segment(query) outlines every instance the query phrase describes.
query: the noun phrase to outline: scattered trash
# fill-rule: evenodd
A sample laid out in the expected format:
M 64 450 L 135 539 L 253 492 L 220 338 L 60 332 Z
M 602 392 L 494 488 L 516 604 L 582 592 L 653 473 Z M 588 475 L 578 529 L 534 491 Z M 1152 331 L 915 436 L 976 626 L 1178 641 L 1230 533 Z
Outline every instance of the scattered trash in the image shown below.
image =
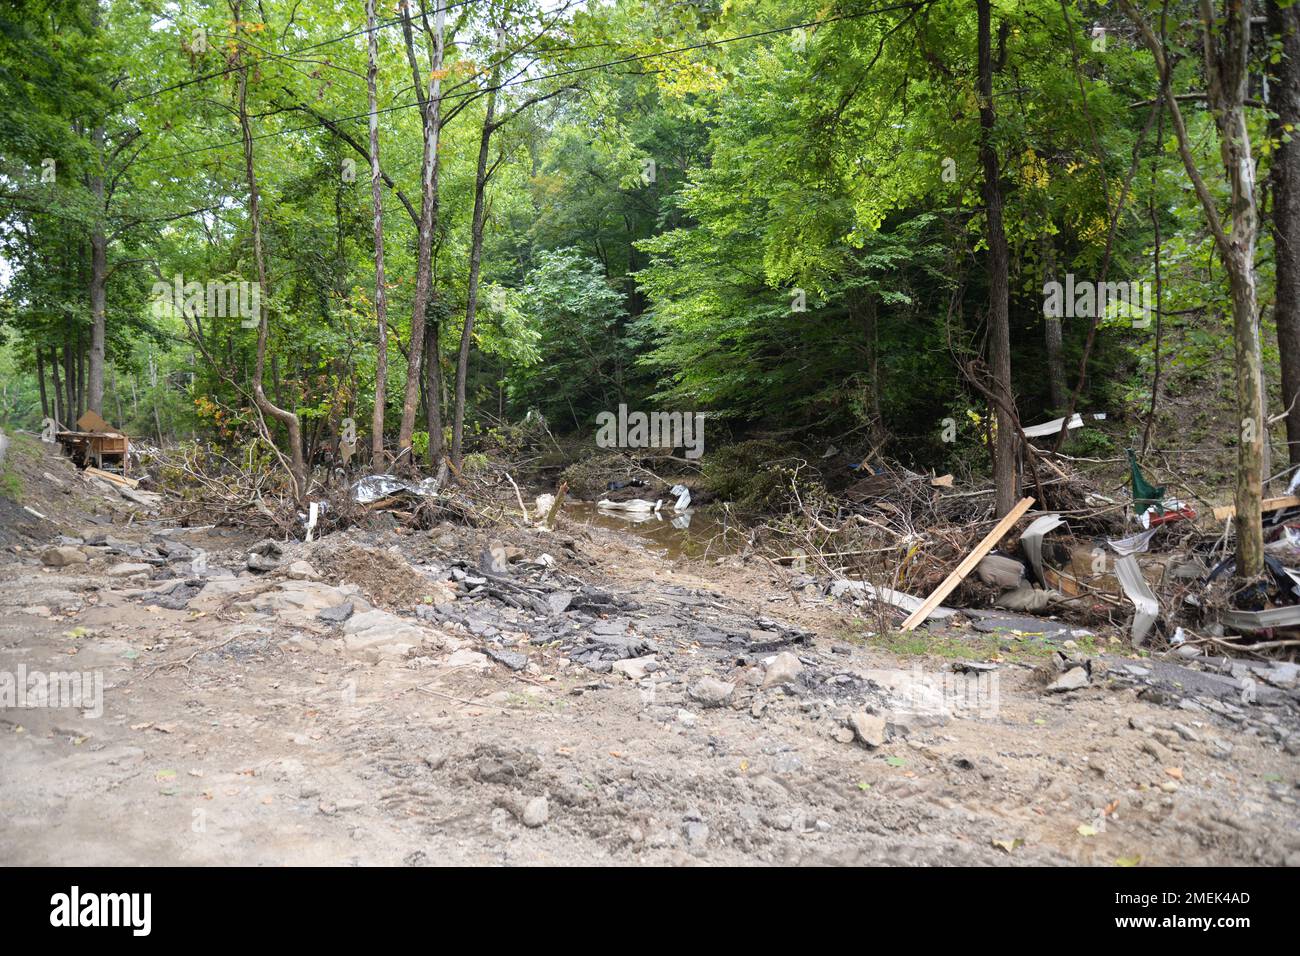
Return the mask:
M 837 598 L 849 591 L 861 592 L 873 600 L 887 603 L 910 614 L 918 610 L 925 602 L 920 598 L 888 588 L 874 586 L 869 583 L 841 578 L 834 581 L 829 590 L 830 595 Z M 949 607 L 937 606 L 931 610 L 927 616 L 932 619 L 945 619 L 957 614 L 957 610 Z
M 902 624 L 901 629 L 907 631 L 915 629 L 972 570 L 978 563 L 1005 535 L 1035 501 L 1031 496 L 1020 500 L 995 526 L 958 566 Z

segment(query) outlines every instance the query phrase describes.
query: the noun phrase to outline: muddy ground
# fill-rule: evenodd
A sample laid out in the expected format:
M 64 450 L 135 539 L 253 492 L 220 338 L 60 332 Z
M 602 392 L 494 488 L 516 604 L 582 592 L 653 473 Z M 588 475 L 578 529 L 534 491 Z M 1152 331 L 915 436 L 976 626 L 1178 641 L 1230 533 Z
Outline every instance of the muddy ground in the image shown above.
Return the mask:
M 555 532 L 442 525 L 428 532 L 358 531 L 274 547 L 223 529 L 178 529 L 47 460 L 36 471 L 68 484 L 29 499 L 43 521 L 11 505 L 0 513 L 0 674 L 101 674 L 100 699 L 29 698 L 0 712 L 0 864 L 675 864 L 1300 865 L 1296 673 L 1290 669 L 1136 657 L 1116 634 L 988 616 L 935 621 L 935 639 L 875 635 L 874 615 L 804 575 L 734 555 L 704 562 L 662 555 L 636 536 L 563 519 Z

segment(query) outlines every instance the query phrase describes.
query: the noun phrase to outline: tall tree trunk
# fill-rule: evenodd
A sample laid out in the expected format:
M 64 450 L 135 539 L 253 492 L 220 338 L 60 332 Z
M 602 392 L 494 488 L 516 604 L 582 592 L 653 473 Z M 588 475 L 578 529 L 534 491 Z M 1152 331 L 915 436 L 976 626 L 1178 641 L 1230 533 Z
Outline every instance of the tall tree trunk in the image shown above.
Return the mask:
M 115 371 L 113 371 L 110 380 L 111 387 L 113 388 L 115 400 L 117 425 L 122 428 L 125 422 L 121 392 L 117 386 L 117 381 Z
M 73 423 L 81 417 L 81 409 L 77 405 L 77 349 L 73 335 L 73 330 L 70 326 L 64 337 L 64 388 L 68 394 L 68 403 L 64 406 L 68 416 L 68 427 L 72 428 Z
M 45 379 L 44 356 L 43 350 L 38 346 L 35 350 L 35 357 L 37 368 L 37 377 L 43 418 L 50 417 L 49 404 Z
M 1238 443 L 1238 472 L 1236 493 L 1237 535 L 1237 574 L 1249 580 L 1264 572 L 1261 510 L 1263 451 L 1266 435 L 1264 426 L 1261 349 L 1254 263 L 1258 224 L 1255 172 L 1245 110 L 1249 81 L 1249 45 L 1251 4 L 1245 0 L 1229 0 L 1222 21 L 1218 24 L 1211 0 L 1201 0 L 1203 38 L 1208 81 L 1208 100 L 1218 128 L 1222 161 L 1231 187 L 1231 232 L 1219 234 L 1221 255 L 1229 275 L 1232 296 L 1237 399 L 1241 432 Z
M 988 354 L 995 388 L 1002 392 L 1007 404 L 1012 402 L 1009 332 L 1009 255 L 1003 220 L 1003 202 L 998 159 L 992 140 L 996 119 L 992 95 L 991 0 L 977 0 L 978 20 L 978 86 L 981 130 L 980 151 L 984 172 L 983 190 L 986 210 L 990 300 L 988 316 Z M 1001 517 L 1010 511 L 1017 499 L 1015 426 L 1007 409 L 998 402 L 995 407 L 997 428 L 993 456 L 996 514 Z
M 59 365 L 59 353 L 56 345 L 51 351 L 51 366 L 53 409 L 53 419 L 63 427 L 70 427 L 70 423 L 65 424 L 66 412 L 66 402 L 62 394 L 62 384 L 60 380 Z
M 1247 581 L 1263 575 L 1263 536 L 1261 511 L 1264 432 L 1261 360 L 1254 261 L 1258 222 L 1253 162 L 1245 113 L 1249 76 L 1248 70 L 1251 4 L 1245 0 L 1227 0 L 1222 18 L 1216 14 L 1212 0 L 1199 0 L 1208 103 L 1218 130 L 1222 163 L 1230 186 L 1231 229 L 1225 229 L 1214 197 L 1195 160 L 1192 144 L 1176 96 L 1167 101 L 1184 167 L 1202 205 L 1208 225 L 1228 275 L 1232 301 L 1238 418 L 1238 466 L 1235 493 L 1236 525 L 1236 574 Z M 1163 78 L 1169 69 L 1165 46 L 1130 0 L 1120 0 L 1124 12 L 1135 23 Z
M 485 192 L 489 175 L 488 164 L 491 137 L 495 129 L 496 88 L 499 82 L 500 62 L 499 57 L 490 75 L 485 117 L 481 132 L 476 172 L 474 204 L 471 223 L 471 245 L 466 314 L 460 342 L 456 373 L 451 456 L 455 471 L 459 473 L 463 463 L 463 432 L 466 403 L 468 363 L 477 308 L 485 216 Z
M 81 414 L 77 406 L 76 389 L 75 356 L 71 326 L 65 332 L 65 342 L 63 352 L 65 396 L 65 414 L 68 420 L 67 424 L 70 429 Z
M 151 349 L 148 354 L 148 364 L 151 386 L 150 399 L 159 447 L 164 445 L 162 429 L 158 407 L 158 384 L 157 365 Z
M 97 124 L 91 131 L 92 172 L 87 181 L 93 202 L 93 224 L 91 230 L 91 269 L 89 283 L 89 298 L 92 322 L 87 393 L 85 400 L 86 407 L 102 414 L 103 390 L 104 384 L 107 263 L 106 209 L 104 171 L 105 151 L 105 130 L 103 124 Z M 93 29 L 99 31 L 102 16 L 99 3 L 90 4 L 90 21 Z
M 1270 137 L 1279 142 L 1271 159 L 1272 221 L 1276 269 L 1276 290 L 1274 311 L 1280 356 L 1283 408 L 1287 409 L 1286 428 L 1290 465 L 1300 467 L 1300 5 L 1293 4 L 1285 8 L 1276 0 L 1267 0 L 1268 34 L 1281 42 L 1280 60 L 1269 68 L 1270 105 L 1277 115 L 1270 123 Z
M 240 64 L 238 90 L 238 112 L 242 135 L 246 177 L 249 190 L 249 213 L 255 265 L 260 289 L 256 362 L 252 383 L 254 400 L 260 411 L 285 425 L 288 437 L 290 469 L 295 498 L 301 506 L 306 493 L 306 469 L 299 418 L 295 413 L 276 405 L 266 396 L 263 383 L 268 337 L 268 326 L 266 302 L 270 297 L 262 240 L 259 194 L 255 172 L 252 134 L 247 108 L 247 90 L 248 66 L 243 62 L 244 48 L 241 43 L 238 52 Z M 232 2 L 231 7 L 237 25 L 240 21 L 240 2 Z
M 86 350 L 84 340 L 84 331 L 80 324 L 77 328 L 75 357 L 76 361 L 76 406 L 79 417 L 88 407 L 86 403 Z
M 887 437 L 880 400 L 881 382 L 879 367 L 878 326 L 879 298 L 876 294 L 869 292 L 864 295 L 855 291 L 851 299 L 851 308 L 861 313 L 864 339 L 868 398 L 868 414 L 870 418 L 868 433 L 873 446 L 878 447 L 886 441 Z
M 91 233 L 91 271 L 89 293 L 92 320 L 89 365 L 87 406 L 102 415 L 104 383 L 106 317 L 107 241 L 105 230 L 105 187 L 102 168 L 98 166 L 90 178 L 90 187 L 94 202 L 95 221 Z M 104 156 L 104 128 L 98 125 L 92 132 L 93 163 L 102 164 Z
M 422 106 L 424 147 L 421 166 L 422 198 L 418 243 L 416 283 L 412 308 L 411 343 L 408 360 L 403 410 L 399 433 L 399 454 L 409 453 L 415 421 L 421 369 L 421 343 L 424 338 L 427 309 L 431 298 L 432 280 L 432 248 L 437 216 L 438 149 L 440 130 L 441 83 L 443 76 L 444 40 L 446 10 L 440 0 L 435 14 L 434 47 L 427 96 L 423 97 Z M 421 88 L 421 77 L 415 55 L 409 20 L 404 20 L 403 27 L 408 56 L 417 90 Z M 414 470 L 414 460 L 407 460 L 404 467 Z M 430 433 L 430 454 L 434 448 L 435 436 Z
M 425 394 L 427 403 L 426 418 L 429 439 L 427 458 L 429 466 L 436 470 L 444 456 L 444 449 L 442 418 L 442 384 L 439 358 L 440 342 L 440 320 L 436 319 L 426 322 L 424 341 Z
M 1059 316 L 1044 315 L 1044 341 L 1047 361 L 1049 400 L 1052 410 L 1065 410 L 1068 400 L 1063 354 L 1062 322 Z M 1057 279 L 1057 267 L 1054 241 L 1051 233 L 1045 232 L 1040 236 L 1040 244 L 1044 286 Z
M 365 0 L 368 32 L 368 58 L 367 81 L 369 116 L 369 154 L 371 170 L 374 249 L 376 280 L 375 302 L 377 323 L 377 350 L 372 423 L 372 469 L 382 471 L 386 465 L 384 446 L 384 427 L 387 380 L 387 307 L 382 206 L 382 179 L 380 163 L 376 85 L 378 49 L 378 32 L 376 24 L 375 0 Z

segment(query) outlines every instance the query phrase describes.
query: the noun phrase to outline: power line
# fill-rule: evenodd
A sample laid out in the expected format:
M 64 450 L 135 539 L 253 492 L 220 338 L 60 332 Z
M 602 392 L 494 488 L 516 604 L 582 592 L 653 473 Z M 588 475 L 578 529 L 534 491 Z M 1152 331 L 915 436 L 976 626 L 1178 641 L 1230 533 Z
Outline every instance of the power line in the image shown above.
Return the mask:
M 223 70 L 195 77 L 125 99 L 120 102 L 118 106 L 125 106 L 141 100 L 148 99 L 231 74 L 243 67 L 233 66 Z M 371 32 L 371 27 L 364 27 L 349 33 L 319 41 L 291 51 L 266 55 L 260 62 L 265 62 L 296 57 L 308 52 Z M 373 29 L 377 31 L 405 21 L 413 20 L 430 12 L 427 7 L 407 16 L 400 16 L 384 22 L 377 22 Z M 474 3 L 475 0 L 459 0 L 441 9 L 445 12 Z
M 913 0 L 883 7 L 775 28 L 732 37 L 704 41 L 668 50 L 632 55 L 613 60 L 500 83 L 493 87 L 444 95 L 441 100 L 478 96 L 491 92 L 546 80 L 556 79 L 665 56 L 671 56 L 741 41 L 769 36 L 906 9 L 912 10 L 927 4 L 931 0 Z M 316 130 L 323 125 L 334 125 L 366 119 L 372 114 L 368 112 L 328 119 L 328 124 L 318 123 L 261 133 L 250 138 L 254 141 L 292 133 Z M 243 144 L 241 139 L 189 149 L 155 158 L 138 160 L 137 164 L 146 165 L 213 150 Z M 420 107 L 417 101 L 376 110 L 376 115 Z

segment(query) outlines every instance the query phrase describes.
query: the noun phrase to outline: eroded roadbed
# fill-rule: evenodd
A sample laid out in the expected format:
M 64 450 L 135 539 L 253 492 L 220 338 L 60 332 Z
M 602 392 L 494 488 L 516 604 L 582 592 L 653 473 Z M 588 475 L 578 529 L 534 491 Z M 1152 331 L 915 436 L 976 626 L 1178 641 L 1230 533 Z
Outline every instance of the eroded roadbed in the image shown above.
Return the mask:
M 48 698 L 0 711 L 0 860 L 5 863 L 500 864 L 653 863 L 1297 864 L 1295 677 L 1277 673 L 1251 702 L 1224 698 L 1206 666 L 1210 690 L 1179 692 L 1183 665 L 1082 653 L 1066 628 L 1048 654 L 976 659 L 990 635 L 973 629 L 972 659 L 896 655 L 843 629 L 844 606 L 810 588 L 797 596 L 771 571 L 730 559 L 704 566 L 669 561 L 599 528 L 501 539 L 452 525 L 425 535 L 335 535 L 315 545 L 275 545 L 138 525 L 64 542 L 84 558 L 51 567 L 30 550 L 0 558 L 0 671 L 102 675 L 101 715 Z

